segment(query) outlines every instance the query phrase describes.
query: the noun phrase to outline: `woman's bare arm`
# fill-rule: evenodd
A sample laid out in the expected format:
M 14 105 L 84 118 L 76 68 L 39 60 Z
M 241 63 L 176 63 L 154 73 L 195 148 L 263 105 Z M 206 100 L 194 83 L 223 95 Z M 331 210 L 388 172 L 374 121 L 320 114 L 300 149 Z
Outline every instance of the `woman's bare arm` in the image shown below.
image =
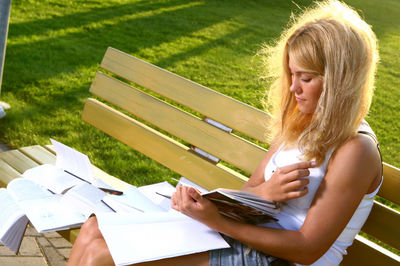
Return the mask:
M 309 182 L 308 176 L 310 175 L 309 169 L 315 166 L 315 162 L 301 162 L 279 168 L 267 181 L 265 181 L 264 170 L 271 158 L 278 148 L 276 145 L 271 145 L 270 149 L 249 180 L 244 185 L 242 189 L 244 191 L 250 192 L 264 198 L 272 201 L 281 202 L 296 198 L 302 197 L 308 193 L 307 186 Z
M 331 158 L 326 175 L 316 195 L 302 227 L 297 231 L 267 228 L 237 222 L 221 216 L 214 205 L 210 202 L 202 198 L 189 188 L 183 188 L 180 192 L 180 198 L 175 204 L 174 208 L 206 224 L 211 228 L 230 236 L 260 251 L 298 263 L 309 264 L 321 257 L 334 242 L 347 224 L 365 193 L 367 193 L 380 175 L 380 159 L 376 147 L 368 137 L 357 136 L 339 148 Z

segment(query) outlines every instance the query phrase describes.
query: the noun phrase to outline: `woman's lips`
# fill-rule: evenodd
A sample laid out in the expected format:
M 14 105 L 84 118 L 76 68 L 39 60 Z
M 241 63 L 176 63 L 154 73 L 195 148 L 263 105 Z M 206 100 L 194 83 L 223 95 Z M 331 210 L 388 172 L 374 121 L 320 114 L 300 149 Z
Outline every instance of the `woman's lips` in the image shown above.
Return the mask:
M 299 102 L 303 102 L 306 100 L 298 97 L 295 97 L 296 101 Z

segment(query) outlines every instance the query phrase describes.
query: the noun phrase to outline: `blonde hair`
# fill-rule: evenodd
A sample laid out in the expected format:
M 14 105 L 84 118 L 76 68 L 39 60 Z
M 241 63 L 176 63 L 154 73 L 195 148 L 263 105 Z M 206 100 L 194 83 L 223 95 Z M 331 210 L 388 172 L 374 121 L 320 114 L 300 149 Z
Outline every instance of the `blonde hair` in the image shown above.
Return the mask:
M 264 66 L 267 71 L 267 77 L 273 79 L 268 96 L 267 108 L 272 114 L 273 118 L 270 124 L 270 137 L 274 142 L 288 146 L 293 146 L 297 145 L 304 155 L 304 160 L 316 160 L 318 165 L 324 161 L 327 151 L 342 144 L 355 135 L 362 121 L 368 113 L 373 95 L 376 66 L 379 57 L 378 52 L 376 38 L 371 28 L 352 8 L 341 2 L 331 0 L 317 3 L 315 7 L 308 9 L 296 19 L 292 15 L 292 20 L 288 28 L 274 46 L 265 46 L 261 51 L 264 61 Z M 313 114 L 303 114 L 297 110 L 297 104 L 289 88 L 291 84 L 291 77 L 288 65 L 289 54 L 299 67 L 320 77 L 323 81 L 323 88 L 316 109 Z

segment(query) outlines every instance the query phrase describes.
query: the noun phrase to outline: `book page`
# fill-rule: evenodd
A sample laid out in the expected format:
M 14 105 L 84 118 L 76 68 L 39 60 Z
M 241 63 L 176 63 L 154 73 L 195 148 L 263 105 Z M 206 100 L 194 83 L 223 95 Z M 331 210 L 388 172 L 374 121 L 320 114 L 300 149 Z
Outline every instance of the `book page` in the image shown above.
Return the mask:
M 20 202 L 19 203 L 21 207 L 24 211 L 34 227 L 40 233 L 63 230 L 80 227 L 87 219 L 85 216 L 69 206 L 62 203 L 61 200 L 61 196 L 55 194 L 50 197 L 28 200 Z
M 69 205 L 81 213 L 88 217 L 93 213 L 97 211 L 102 211 L 109 212 L 114 211 L 101 200 L 106 196 L 106 193 L 98 188 L 90 184 L 86 183 L 82 183 L 72 188 L 65 193 L 62 197 L 62 201 L 64 205 Z
M 236 220 L 245 222 L 255 224 L 263 223 L 272 220 L 277 220 L 273 216 L 278 213 L 279 213 L 280 209 L 269 201 L 261 199 L 261 201 L 252 201 L 247 198 L 243 198 L 233 195 L 228 190 L 224 189 L 217 189 L 207 193 L 203 193 L 202 196 L 213 202 L 217 206 L 220 213 L 228 217 Z M 264 204 L 261 203 L 263 200 Z
M 31 180 L 24 178 L 15 178 L 8 184 L 7 189 L 31 222 L 35 228 L 39 233 L 53 231 L 61 230 L 78 227 L 86 220 L 86 217 L 60 202 L 61 196 L 56 194 L 54 194 Z
M 29 200 L 49 197 L 53 195 L 53 193 L 31 180 L 24 178 L 15 178 L 8 184 L 7 189 L 9 192 L 17 202 Z
M 6 189 L 2 188 L 0 190 L 0 210 L 1 208 L 0 217 L 0 241 L 13 252 L 17 253 L 21 244 L 24 233 L 28 222 L 27 218 L 22 210 Z
M 26 170 L 22 176 L 35 182 L 48 189 L 54 193 L 61 194 L 65 193 L 70 188 L 84 182 L 80 179 L 77 178 L 72 175 L 67 173 L 63 170 L 53 165 L 45 164 Z
M 79 152 L 74 149 L 52 139 L 50 139 L 55 148 L 56 154 L 56 166 L 73 174 L 89 182 L 93 182 L 94 177 L 93 168 L 87 155 Z
M 161 212 L 157 213 L 149 213 L 141 215 L 127 215 L 103 213 L 96 215 L 99 223 L 99 227 L 105 239 L 111 253 L 113 259 L 116 265 L 128 265 L 134 263 L 149 261 L 201 252 L 213 249 L 226 248 L 229 246 L 220 234 L 210 229 L 204 225 L 188 217 L 176 212 Z

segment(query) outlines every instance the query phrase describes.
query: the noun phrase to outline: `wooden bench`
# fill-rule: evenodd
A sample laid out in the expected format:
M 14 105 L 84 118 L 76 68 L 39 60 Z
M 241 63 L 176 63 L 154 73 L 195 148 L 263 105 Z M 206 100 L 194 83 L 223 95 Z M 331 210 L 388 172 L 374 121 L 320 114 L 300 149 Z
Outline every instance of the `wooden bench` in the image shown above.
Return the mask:
M 263 148 L 265 128 L 269 120 L 269 114 L 238 101 L 115 49 L 109 47 L 101 63 L 102 72 L 97 73 L 89 91 L 99 99 L 91 98 L 87 99 L 82 116 L 83 120 L 174 171 L 209 189 L 220 187 L 240 188 L 257 166 L 267 151 Z M 54 162 L 54 151 L 49 147 L 32 146 L 0 154 L 0 175 L 4 183 L 29 168 L 41 163 Z M 400 251 L 400 212 L 376 202 L 369 219 L 361 231 Z M 400 257 L 363 237 L 358 235 L 342 265 L 393 265 L 400 263 Z M 378 196 L 400 205 L 400 170 L 384 163 L 384 182 Z M 126 185 L 96 168 L 96 175 L 117 188 L 122 188 Z M 194 152 L 194 146 L 222 160 L 217 163 Z M 234 130 L 223 130 L 205 122 L 205 118 L 210 118 Z M 62 231 L 63 236 L 73 242 L 78 230 Z

